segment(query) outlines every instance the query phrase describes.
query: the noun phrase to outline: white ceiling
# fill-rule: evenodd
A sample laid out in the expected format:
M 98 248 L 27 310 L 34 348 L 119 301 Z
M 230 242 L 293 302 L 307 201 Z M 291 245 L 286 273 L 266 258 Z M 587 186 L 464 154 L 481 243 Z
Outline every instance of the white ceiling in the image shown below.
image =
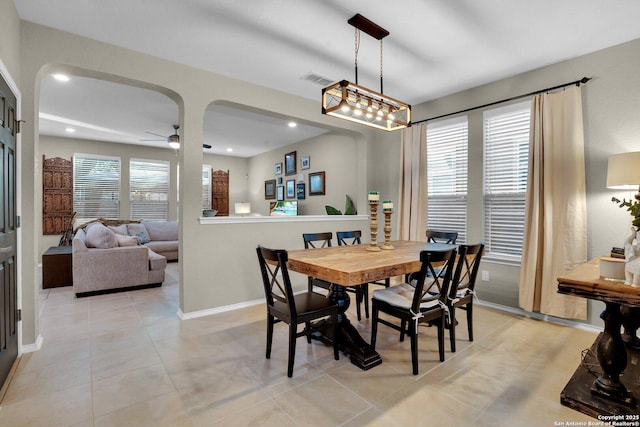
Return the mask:
M 276 0 L 141 0 L 124 2 L 120 0 L 13 0 L 22 19 L 298 95 L 319 101 L 321 87 L 301 78 L 311 72 L 335 80 L 354 78 L 354 29 L 345 21 L 358 12 L 389 31 L 390 35 L 384 39 L 384 92 L 393 97 L 415 104 L 564 60 L 640 37 L 640 3 L 636 0 L 539 0 L 535 1 L 493 0 L 407 0 L 396 2 L 378 0 L 322 1 Z M 145 130 L 168 136 L 177 117 L 177 107 L 160 94 L 143 94 L 136 88 L 114 88 L 104 82 L 86 81 L 76 81 L 74 102 L 51 96 L 58 90 L 49 79 L 42 83 L 42 112 L 114 130 L 131 144 L 144 137 Z M 255 126 L 253 112 L 247 117 L 224 106 L 220 112 L 207 113 L 208 117 L 227 116 L 211 127 L 212 145 L 220 150 L 245 138 L 245 149 L 238 148 L 232 155 L 251 155 L 250 148 L 260 144 L 268 146 L 274 142 L 257 140 L 255 135 L 264 135 L 264 128 L 252 135 L 224 135 L 242 123 L 244 128 Z M 379 83 L 379 42 L 363 33 L 359 53 L 359 83 L 375 89 Z M 105 99 L 116 92 L 119 107 L 131 100 L 131 112 L 118 117 Z M 304 130 L 304 137 L 325 130 L 300 126 L 294 131 Z M 52 123 L 43 126 L 42 132 L 54 132 Z M 274 127 L 268 119 L 261 124 Z M 225 122 L 235 125 L 225 130 Z

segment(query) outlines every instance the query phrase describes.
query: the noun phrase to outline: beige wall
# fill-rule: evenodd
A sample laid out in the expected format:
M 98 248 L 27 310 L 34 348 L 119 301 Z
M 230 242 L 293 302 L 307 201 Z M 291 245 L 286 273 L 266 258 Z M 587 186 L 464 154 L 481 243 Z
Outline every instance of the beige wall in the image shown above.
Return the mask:
M 20 20 L 12 0 L 0 0 L 0 58 L 17 85 L 20 86 L 19 78 L 20 74 Z
M 592 258 L 608 253 L 612 246 L 620 246 L 628 233 L 630 218 L 627 212 L 610 202 L 612 196 L 629 197 L 629 193 L 621 193 L 606 189 L 607 160 L 610 155 L 630 151 L 640 151 L 640 82 L 637 78 L 637 71 L 640 67 L 640 39 L 627 43 L 448 96 L 416 106 L 413 115 L 415 121 L 488 103 L 579 79 L 584 76 L 593 77 L 592 81 L 583 86 L 583 102 L 587 196 L 588 257 Z M 469 182 L 468 241 L 483 239 L 482 196 L 482 109 L 469 112 Z M 478 283 L 478 294 L 481 299 L 514 307 L 518 307 L 518 290 L 519 268 L 484 262 L 481 268 L 490 272 L 490 281 Z M 390 145 L 399 144 L 399 135 L 394 134 L 389 142 L 379 138 L 370 153 L 372 159 L 368 180 L 373 183 L 387 181 L 390 192 L 398 187 L 399 151 L 390 149 Z M 604 305 L 590 300 L 589 322 L 596 325 L 602 324 L 598 316 Z M 373 171 L 387 170 L 389 175 L 380 180 Z
M 231 238 L 217 226 L 199 224 L 201 212 L 201 167 L 203 156 L 200 145 L 203 139 L 205 109 L 212 102 L 230 102 L 265 111 L 273 111 L 296 120 L 324 126 L 339 132 L 348 132 L 356 142 L 359 158 L 354 162 L 357 173 L 355 187 L 362 204 L 366 200 L 367 142 L 374 132 L 321 115 L 317 102 L 297 97 L 91 40 L 23 21 L 21 25 L 21 80 L 23 84 L 23 116 L 27 122 L 23 131 L 24 150 L 21 163 L 24 200 L 23 223 L 31 226 L 25 237 L 23 279 L 23 317 L 34 320 L 25 322 L 23 333 L 24 343 L 33 343 L 39 334 L 37 322 L 37 263 L 39 259 L 39 241 L 41 234 L 41 164 L 38 124 L 39 85 L 43 74 L 56 70 L 140 86 L 165 93 L 178 104 L 182 139 L 195 142 L 184 145 L 179 152 L 180 178 L 179 186 L 180 202 L 179 208 L 181 252 L 180 275 L 180 308 L 185 313 L 246 301 L 246 295 L 254 293 L 260 282 L 254 250 L 248 251 L 247 247 L 256 245 L 265 233 L 256 232 L 254 227 L 237 227 L 238 235 Z M 282 227 L 272 242 L 283 244 L 299 240 L 299 231 L 294 228 Z M 237 270 L 229 267 L 239 263 L 243 266 Z M 270 233 L 281 227 L 269 227 Z M 247 246 L 237 243 L 247 240 Z M 306 229 L 314 228 L 310 223 Z
M 299 215 L 325 215 L 325 205 L 331 205 L 344 212 L 345 198 L 347 194 L 356 202 L 358 195 L 357 180 L 358 176 L 357 161 L 360 149 L 356 140 L 352 136 L 330 133 L 313 138 L 256 156 L 249 159 L 250 179 L 250 198 L 252 211 L 265 215 L 269 215 L 269 201 L 264 199 L 264 181 L 281 177 L 285 186 L 287 180 L 293 179 L 296 183 L 301 182 L 305 183 L 306 199 L 298 201 Z M 296 151 L 298 165 L 296 175 L 274 175 L 274 163 L 284 162 L 284 154 Z M 309 185 L 308 174 L 324 171 L 326 183 L 325 188 L 326 192 L 324 196 L 319 195 L 309 196 Z M 310 168 L 305 170 L 299 170 L 301 156 L 310 156 Z M 360 209 L 359 213 L 366 214 L 366 209 Z M 302 175 L 303 181 L 298 181 L 298 175 Z

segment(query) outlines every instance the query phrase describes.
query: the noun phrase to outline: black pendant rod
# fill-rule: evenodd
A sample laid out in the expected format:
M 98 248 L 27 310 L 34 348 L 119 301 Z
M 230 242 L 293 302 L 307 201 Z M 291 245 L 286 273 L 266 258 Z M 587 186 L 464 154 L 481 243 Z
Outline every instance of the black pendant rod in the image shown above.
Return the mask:
M 442 118 L 483 108 L 506 102 L 523 98 L 558 89 L 573 85 L 580 86 L 580 84 L 586 84 L 592 78 L 584 77 L 582 79 L 547 88 L 516 96 L 508 98 L 478 106 L 469 108 L 463 110 L 425 119 L 418 121 L 413 121 L 412 124 L 416 124 Z

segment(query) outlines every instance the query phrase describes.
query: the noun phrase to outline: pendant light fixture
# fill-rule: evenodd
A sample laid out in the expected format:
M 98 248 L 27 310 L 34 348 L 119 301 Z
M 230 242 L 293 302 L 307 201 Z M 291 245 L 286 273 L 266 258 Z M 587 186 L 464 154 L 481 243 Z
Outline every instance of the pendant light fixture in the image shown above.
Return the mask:
M 345 80 L 338 81 L 322 89 L 322 114 L 328 115 L 388 131 L 409 127 L 411 123 L 411 105 L 387 96 L 383 94 L 383 43 L 382 39 L 390 34 L 389 32 L 361 15 L 357 14 L 346 22 L 355 27 L 355 83 Z M 358 54 L 360 38 L 360 30 L 380 41 L 380 92 L 374 91 L 358 84 Z

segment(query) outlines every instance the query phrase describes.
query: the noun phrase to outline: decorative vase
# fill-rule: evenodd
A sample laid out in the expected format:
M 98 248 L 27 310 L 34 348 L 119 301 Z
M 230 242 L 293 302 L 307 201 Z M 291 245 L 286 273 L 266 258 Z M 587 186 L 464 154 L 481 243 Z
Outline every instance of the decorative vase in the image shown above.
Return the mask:
M 625 284 L 631 285 L 633 287 L 640 287 L 640 240 L 638 235 L 639 233 L 634 226 L 631 226 L 631 233 L 625 241 L 624 247 L 625 251 Z

